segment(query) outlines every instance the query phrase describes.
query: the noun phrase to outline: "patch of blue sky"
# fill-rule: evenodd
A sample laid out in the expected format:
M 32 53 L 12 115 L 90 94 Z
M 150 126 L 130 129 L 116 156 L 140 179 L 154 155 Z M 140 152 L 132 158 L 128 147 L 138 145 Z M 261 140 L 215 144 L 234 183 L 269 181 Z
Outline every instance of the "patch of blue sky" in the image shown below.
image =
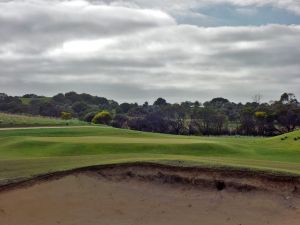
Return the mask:
M 290 11 L 283 9 L 275 8 L 271 6 L 266 6 L 256 7 L 252 6 L 246 7 L 240 7 L 228 4 L 219 4 L 217 5 L 212 5 L 204 7 L 197 9 L 193 9 L 189 14 L 177 16 L 178 23 L 182 23 L 203 26 L 256 26 L 270 24 L 281 24 L 285 25 L 296 24 L 300 24 L 300 16 Z

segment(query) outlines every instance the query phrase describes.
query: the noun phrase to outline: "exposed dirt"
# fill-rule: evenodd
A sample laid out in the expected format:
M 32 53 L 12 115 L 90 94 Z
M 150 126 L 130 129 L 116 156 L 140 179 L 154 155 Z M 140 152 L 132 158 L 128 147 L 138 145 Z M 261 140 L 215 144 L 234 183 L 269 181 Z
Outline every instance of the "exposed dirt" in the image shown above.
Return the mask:
M 0 225 L 53 225 L 57 224 L 66 225 L 268 225 L 300 225 L 300 197 L 298 192 L 300 185 L 299 177 L 273 175 L 243 171 L 197 168 L 185 168 L 147 164 L 127 164 L 124 165 L 99 166 L 46 175 L 29 180 L 0 187 Z

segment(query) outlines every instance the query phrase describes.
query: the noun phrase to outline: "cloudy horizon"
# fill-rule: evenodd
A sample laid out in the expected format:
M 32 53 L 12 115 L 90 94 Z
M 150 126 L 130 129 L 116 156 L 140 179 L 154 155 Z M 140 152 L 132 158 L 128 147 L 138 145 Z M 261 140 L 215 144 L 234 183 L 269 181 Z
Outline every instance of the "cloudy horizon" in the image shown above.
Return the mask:
M 293 92 L 300 98 L 300 47 L 300 2 L 296 0 L 188 0 L 184 1 L 174 0 L 159 1 L 133 0 L 124 1 L 112 0 L 54 0 L 50 2 L 45 0 L 9 0 L 0 2 L 0 91 L 13 95 L 21 95 L 27 93 L 33 93 L 50 96 L 62 92 L 75 91 L 80 93 L 84 92 L 123 102 L 137 102 L 152 101 L 161 96 L 172 102 L 195 100 L 203 101 L 222 96 L 236 102 L 249 102 L 254 95 L 261 94 L 264 101 L 278 99 L 283 92 Z

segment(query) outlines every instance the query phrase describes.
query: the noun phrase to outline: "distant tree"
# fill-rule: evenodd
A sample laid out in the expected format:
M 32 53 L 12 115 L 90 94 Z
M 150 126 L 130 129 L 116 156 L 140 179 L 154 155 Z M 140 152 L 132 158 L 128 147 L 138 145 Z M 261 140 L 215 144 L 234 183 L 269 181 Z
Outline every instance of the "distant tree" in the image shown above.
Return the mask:
M 73 103 L 72 108 L 72 110 L 78 114 L 79 114 L 87 110 L 89 106 L 84 102 L 80 101 Z
M 96 101 L 97 103 L 101 108 L 105 108 L 105 107 L 109 106 L 110 103 L 109 100 L 105 99 L 107 98 L 101 97 L 96 97 Z
M 143 123 L 146 128 L 145 131 L 157 132 L 161 133 L 165 132 L 166 134 L 168 130 L 167 124 L 167 121 L 166 121 L 161 113 L 162 112 L 157 111 L 156 112 L 152 112 L 147 114 L 144 119 Z
M 300 119 L 300 112 L 299 114 L 300 106 L 298 102 L 298 101 L 293 93 L 286 93 L 282 94 L 279 101 L 278 102 L 274 102 L 271 106 L 273 112 L 275 113 L 277 122 L 278 122 L 278 125 L 282 127 L 280 132 L 289 132 L 295 130 L 299 123 Z
M 149 103 L 146 101 L 145 103 L 144 101 L 143 107 L 149 107 Z
M 223 114 L 219 112 L 214 116 L 214 128 L 216 132 L 215 133 L 215 134 L 220 135 L 228 132 L 227 129 L 227 119 L 226 115 Z
M 262 95 L 261 94 L 257 94 L 255 95 L 254 95 L 252 99 L 253 101 L 254 102 L 260 104 L 262 99 Z
M 222 104 L 222 105 L 230 102 L 228 101 L 230 100 L 220 97 L 216 97 L 218 98 L 214 98 L 209 102 L 212 103 L 214 105 L 218 105 Z
M 244 109 L 243 109 L 240 116 L 240 122 L 239 131 L 241 134 L 248 135 L 255 135 L 256 133 L 255 126 L 254 113 L 252 108 L 248 107 Z
M 297 99 L 296 98 L 295 94 L 291 93 L 285 93 L 283 94 L 282 94 L 280 98 L 280 102 L 283 104 L 289 104 L 298 103 Z
M 41 97 L 33 94 L 27 94 L 22 97 L 16 96 L 9 96 L 4 93 L 0 94 L 0 111 L 11 113 L 20 113 L 56 117 L 60 117 L 63 112 L 68 112 L 72 114 L 72 117 L 91 122 L 99 111 L 111 112 L 111 115 L 116 115 L 113 120 L 109 119 L 97 118 L 97 123 L 109 123 L 116 127 L 128 128 L 145 131 L 177 134 L 212 135 L 231 134 L 252 135 L 260 135 L 269 136 L 291 131 L 300 128 L 300 104 L 293 93 L 283 93 L 279 100 L 266 103 L 260 103 L 261 96 L 256 96 L 252 101 L 245 104 L 231 102 L 227 99 L 222 97 L 215 98 L 202 104 L 198 102 L 185 101 L 180 103 L 168 103 L 164 98 L 159 98 L 151 105 L 146 102 L 140 105 L 137 103 L 123 103 L 119 105 L 118 102 L 104 98 L 83 93 L 69 92 L 65 94 L 58 94 L 50 98 Z M 23 97 L 31 98 L 29 100 L 24 101 Z
M 164 118 L 168 121 L 169 125 L 170 132 L 178 135 L 180 134 L 184 134 L 188 133 L 187 122 L 186 123 L 188 112 L 190 111 L 190 107 L 192 106 L 192 102 L 191 105 L 186 103 L 188 102 L 185 102 L 185 104 L 180 104 L 182 105 L 177 104 L 169 105 L 163 108 L 162 114 L 166 117 Z
M 8 95 L 4 93 L 0 93 L 0 101 L 3 101 L 6 97 L 7 99 Z
M 51 98 L 56 102 L 60 103 L 60 104 L 65 102 L 66 98 L 65 100 L 65 95 L 61 93 L 60 93 L 56 95 Z
M 201 108 L 197 113 L 192 116 L 192 122 L 193 126 L 197 126 L 198 124 L 198 128 L 199 132 L 205 135 L 219 135 L 225 132 L 225 129 L 227 133 L 227 129 L 225 125 L 227 125 L 227 116 L 210 107 L 204 107 L 206 108 Z
M 110 113 L 106 111 L 102 111 L 102 112 L 97 113 L 94 117 L 92 121 L 93 123 L 98 124 L 104 124 L 109 125 L 110 121 L 111 123 L 112 117 Z
M 158 98 L 154 103 L 155 106 L 163 106 L 167 105 L 167 101 L 166 100 L 162 98 Z
M 134 129 L 132 130 L 147 131 L 151 131 L 150 128 L 146 128 L 148 127 L 147 121 L 143 118 L 136 117 L 133 117 L 129 118 L 129 119 L 127 123 L 129 128 Z
M 131 108 L 136 107 L 132 104 L 127 103 L 123 103 L 119 105 L 120 108 L 122 113 L 128 113 L 130 109 L 133 109 Z
M 81 94 L 80 95 L 80 100 L 86 103 L 87 104 L 97 104 L 96 98 L 93 96 L 89 94 L 83 93 Z
M 25 98 L 38 98 L 39 96 L 35 94 L 26 94 L 21 97 Z
M 201 103 L 198 101 L 195 101 L 193 106 L 196 110 L 197 109 L 201 106 Z
M 53 102 L 42 102 L 40 106 L 39 115 L 53 117 L 60 117 L 61 113 L 61 111 L 59 107 Z
M 202 135 L 201 125 L 201 121 L 198 119 L 193 119 L 193 117 L 190 121 L 189 119 L 188 128 L 189 135 Z
M 112 126 L 119 128 L 126 128 L 128 127 L 127 122 L 128 124 L 128 117 L 125 115 L 121 114 L 117 114 L 113 119 L 112 124 Z
M 256 125 L 257 129 L 257 133 L 260 135 L 264 135 L 265 131 L 265 128 L 267 120 L 267 113 L 265 112 L 257 111 L 259 112 L 255 112 Z
M 214 98 L 210 101 L 209 102 L 205 102 L 204 105 L 206 107 L 211 107 L 216 109 L 220 109 L 224 107 L 228 102 L 229 104 L 229 100 L 221 97 L 217 97 L 219 98 Z
M 38 98 L 36 98 L 32 99 L 29 103 L 28 108 L 28 113 L 34 115 L 38 115 L 40 114 L 40 110 L 41 106 L 45 103 L 44 101 Z
M 80 95 L 73 91 L 71 92 L 65 93 L 65 98 L 72 102 L 73 103 L 77 101 L 80 101 L 81 100 Z
M 41 102 L 40 105 L 40 110 L 39 114 L 42 116 L 59 117 L 60 117 L 61 112 L 58 106 L 52 102 Z
M 299 123 L 300 119 L 299 111 L 298 113 L 297 110 L 292 108 L 284 108 L 278 112 L 277 113 L 277 120 L 279 124 L 283 126 L 284 130 L 284 132 L 290 132 L 294 130 Z
M 192 110 L 192 108 L 194 104 L 195 103 L 188 101 L 184 101 L 186 102 L 183 102 L 179 105 L 182 107 L 187 111 L 189 111 L 191 108 Z M 177 105 L 176 102 L 175 105 Z
M 135 105 L 134 106 L 134 107 L 130 109 L 128 113 L 126 114 L 130 117 L 144 117 L 151 112 L 148 111 L 148 108 L 146 107 Z

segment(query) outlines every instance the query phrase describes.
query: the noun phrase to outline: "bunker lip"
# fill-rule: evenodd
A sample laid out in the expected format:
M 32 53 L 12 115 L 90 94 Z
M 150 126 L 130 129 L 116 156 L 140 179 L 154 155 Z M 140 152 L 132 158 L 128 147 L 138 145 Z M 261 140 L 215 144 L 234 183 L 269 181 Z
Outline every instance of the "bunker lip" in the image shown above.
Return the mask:
M 247 169 L 242 169 L 219 167 L 187 167 L 167 165 L 154 163 L 137 162 L 135 163 L 127 163 L 103 165 L 91 166 L 73 169 L 65 171 L 56 172 L 39 175 L 34 177 L 15 180 L 10 180 L 5 184 L 0 184 L 0 193 L 12 190 L 30 187 L 38 184 L 63 178 L 72 175 L 86 174 L 96 176 L 110 180 L 120 181 L 133 180 L 163 184 L 168 184 L 181 185 L 205 189 L 214 189 L 218 191 L 224 191 L 222 190 L 243 192 L 258 191 L 265 191 L 283 194 L 289 194 L 300 195 L 300 176 L 295 175 L 258 171 Z

